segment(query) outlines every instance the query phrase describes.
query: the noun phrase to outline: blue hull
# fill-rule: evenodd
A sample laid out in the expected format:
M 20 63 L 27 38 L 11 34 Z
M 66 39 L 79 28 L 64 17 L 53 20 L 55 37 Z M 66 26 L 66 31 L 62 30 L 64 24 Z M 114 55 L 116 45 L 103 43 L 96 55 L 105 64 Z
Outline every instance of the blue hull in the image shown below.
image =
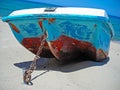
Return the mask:
M 39 41 L 39 37 L 43 35 L 45 30 L 48 34 L 48 36 L 46 40 L 46 45 L 45 43 L 44 49 L 50 52 L 50 54 L 52 53 L 56 58 L 63 61 L 77 58 L 88 59 L 99 61 L 100 61 L 108 57 L 110 42 L 111 38 L 113 35 L 112 27 L 110 23 L 109 18 L 100 16 L 84 15 L 77 15 L 55 14 L 28 14 L 24 15 L 20 15 L 4 17 L 2 21 L 6 21 L 10 26 L 17 40 L 25 47 L 29 50 L 34 53 L 36 53 L 41 42 Z

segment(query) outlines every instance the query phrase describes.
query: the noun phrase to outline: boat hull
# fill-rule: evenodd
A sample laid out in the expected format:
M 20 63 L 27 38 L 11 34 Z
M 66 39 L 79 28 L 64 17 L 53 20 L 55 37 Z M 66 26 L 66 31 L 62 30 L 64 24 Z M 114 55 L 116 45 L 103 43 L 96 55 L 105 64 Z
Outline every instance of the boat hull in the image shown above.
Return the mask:
M 107 58 L 108 56 L 110 44 L 110 40 L 113 34 L 112 33 L 112 32 L 109 20 L 105 17 L 95 16 L 73 15 L 69 15 L 61 14 L 63 15 L 57 14 L 58 15 L 50 14 L 41 14 L 39 15 L 31 15 L 16 17 L 18 16 L 14 17 L 12 16 L 11 20 L 10 17 L 3 19 L 3 21 L 7 21 L 11 28 L 11 29 L 15 36 L 18 41 L 26 48 L 30 51 L 36 54 L 41 43 L 41 36 L 45 34 L 43 33 L 46 31 L 48 36 L 47 37 L 42 53 L 41 52 L 40 56 L 47 57 L 52 57 L 54 56 L 61 61 L 64 62 L 72 60 L 80 59 L 85 60 L 92 60 L 101 61 Z

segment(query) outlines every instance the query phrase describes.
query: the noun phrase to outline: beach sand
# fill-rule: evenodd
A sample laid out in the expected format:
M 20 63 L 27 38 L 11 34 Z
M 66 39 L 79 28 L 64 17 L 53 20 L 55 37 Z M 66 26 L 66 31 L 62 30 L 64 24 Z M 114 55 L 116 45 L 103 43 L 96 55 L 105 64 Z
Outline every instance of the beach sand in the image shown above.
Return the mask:
M 32 79 L 33 85 L 31 86 L 25 85 L 23 82 L 23 73 L 24 69 L 28 67 L 33 59 L 34 55 L 23 47 L 23 46 L 19 44 L 13 35 L 7 23 L 3 23 L 0 19 L 0 90 L 120 90 L 120 42 L 113 42 L 112 40 L 110 47 L 109 58 L 102 62 L 85 61 L 77 62 L 73 62 L 68 64 L 62 65 L 58 63 L 55 59 L 48 59 L 44 58 L 40 59 L 37 63 L 37 68 L 32 74 Z

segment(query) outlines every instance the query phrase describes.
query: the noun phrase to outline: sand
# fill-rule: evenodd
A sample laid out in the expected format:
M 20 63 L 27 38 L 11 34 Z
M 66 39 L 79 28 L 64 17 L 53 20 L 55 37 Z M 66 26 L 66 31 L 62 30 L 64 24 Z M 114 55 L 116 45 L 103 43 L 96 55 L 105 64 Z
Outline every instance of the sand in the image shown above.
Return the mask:
M 25 85 L 23 82 L 23 70 L 29 66 L 34 57 L 34 55 L 23 47 L 23 46 L 19 44 L 13 35 L 8 25 L 9 24 L 3 23 L 0 19 L 0 90 L 120 90 L 120 42 L 116 42 L 112 41 L 111 43 L 109 55 L 109 59 L 107 59 L 103 62 L 84 61 L 80 62 L 75 62 L 63 65 L 59 64 L 55 59 L 50 59 L 44 58 L 40 59 L 37 63 L 37 69 L 33 72 L 32 76 L 32 80 L 33 84 L 32 86 Z

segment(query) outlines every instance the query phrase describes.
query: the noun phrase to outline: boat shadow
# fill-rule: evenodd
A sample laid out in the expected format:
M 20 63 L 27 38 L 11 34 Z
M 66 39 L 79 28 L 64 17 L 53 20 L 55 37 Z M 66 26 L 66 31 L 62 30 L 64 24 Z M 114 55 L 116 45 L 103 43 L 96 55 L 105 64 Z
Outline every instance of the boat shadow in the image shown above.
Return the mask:
M 109 60 L 109 58 L 108 58 L 101 62 L 97 62 L 89 60 L 83 61 L 85 60 L 82 60 L 72 61 L 68 63 L 64 63 L 64 64 L 59 62 L 55 59 L 54 58 L 50 59 L 42 58 L 38 60 L 36 64 L 36 70 L 45 70 L 43 72 L 38 75 L 34 76 L 31 81 L 32 81 L 37 78 L 41 76 L 42 75 L 43 75 L 51 70 L 58 71 L 62 72 L 67 73 L 83 69 L 95 66 L 101 66 L 105 64 L 107 64 L 107 63 Z M 33 61 L 29 61 L 25 62 L 22 62 L 13 64 L 15 65 L 15 66 L 24 70 L 28 69 L 30 65 L 32 62 Z
M 51 70 L 56 71 L 67 72 L 65 73 L 70 72 L 71 72 L 87 68 L 95 66 L 101 66 L 105 64 L 107 64 L 107 63 L 109 60 L 109 58 L 108 58 L 101 62 L 97 62 L 89 60 L 82 60 L 72 61 L 68 63 L 64 63 L 64 64 L 57 61 L 56 59 L 52 58 L 48 59 L 46 58 L 42 58 L 38 60 L 36 64 L 36 70 Z M 32 61 L 26 61 L 28 62 L 23 62 L 15 63 L 14 65 L 19 68 L 24 69 L 28 69 Z

